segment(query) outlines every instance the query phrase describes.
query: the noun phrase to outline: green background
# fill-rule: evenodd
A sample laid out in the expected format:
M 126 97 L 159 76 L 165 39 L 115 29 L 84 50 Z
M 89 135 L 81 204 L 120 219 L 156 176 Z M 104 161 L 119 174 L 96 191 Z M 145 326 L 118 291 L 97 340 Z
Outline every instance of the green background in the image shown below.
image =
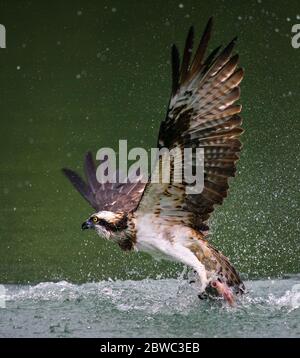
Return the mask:
M 141 146 L 147 148 L 155 146 L 159 125 L 165 114 L 170 91 L 170 46 L 175 41 L 182 50 L 188 27 L 193 24 L 199 39 L 207 20 L 212 15 L 216 18 L 211 48 L 228 42 L 238 34 L 237 50 L 246 73 L 242 86 L 242 98 L 245 133 L 243 137 L 244 149 L 238 167 L 238 176 L 232 183 L 229 197 L 223 206 L 217 209 L 212 221 L 212 242 L 230 257 L 239 270 L 250 277 L 275 276 L 300 271 L 299 256 L 299 179 L 300 51 L 291 47 L 291 26 L 300 21 L 300 1 L 201 1 L 124 1 L 0 1 L 0 23 L 6 26 L 8 47 L 0 52 L 0 282 L 34 282 L 50 280 L 67 280 L 79 282 L 112 278 L 132 279 L 175 275 L 182 270 L 181 266 L 164 262 L 157 262 L 145 254 L 124 253 L 112 244 L 100 239 L 94 232 L 81 232 L 80 225 L 93 211 L 61 174 L 60 169 L 65 166 L 81 171 L 84 153 L 90 148 L 94 153 L 101 147 L 118 148 L 118 139 L 128 139 L 130 147 Z

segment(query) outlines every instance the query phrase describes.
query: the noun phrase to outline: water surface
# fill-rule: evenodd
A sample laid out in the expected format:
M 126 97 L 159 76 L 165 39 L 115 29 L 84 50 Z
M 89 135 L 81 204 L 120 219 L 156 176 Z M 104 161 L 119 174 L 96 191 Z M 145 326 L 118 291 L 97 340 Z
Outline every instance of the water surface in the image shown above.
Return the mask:
M 237 307 L 231 308 L 224 304 L 223 300 L 201 301 L 197 298 L 195 290 L 182 279 L 174 279 L 130 281 L 106 281 L 77 285 L 63 281 L 55 283 L 41 283 L 37 285 L 6 285 L 6 309 L 0 309 L 0 337 L 7 337 L 300 337 L 300 275 L 295 275 L 283 279 L 247 281 L 248 294 L 239 300 Z

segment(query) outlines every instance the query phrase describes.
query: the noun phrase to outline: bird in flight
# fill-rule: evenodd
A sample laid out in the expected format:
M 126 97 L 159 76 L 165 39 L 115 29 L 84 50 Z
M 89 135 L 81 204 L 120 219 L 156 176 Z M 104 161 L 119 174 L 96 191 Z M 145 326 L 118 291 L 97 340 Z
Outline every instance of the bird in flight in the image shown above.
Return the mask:
M 160 127 L 158 139 L 158 148 L 178 148 L 183 152 L 185 148 L 204 148 L 204 186 L 201 193 L 187 193 L 187 182 L 179 183 L 172 181 L 165 183 L 151 181 L 151 176 L 146 184 L 139 181 L 132 183 L 101 183 L 97 182 L 95 165 L 91 152 L 87 153 L 84 161 L 85 181 L 74 171 L 64 168 L 63 171 L 73 185 L 96 211 L 82 225 L 82 229 L 95 229 L 99 236 L 115 242 L 124 250 L 146 251 L 155 257 L 178 261 L 193 269 L 196 274 L 200 295 L 207 291 L 223 297 L 230 305 L 234 304 L 236 294 L 243 293 L 245 289 L 238 273 L 226 257 L 209 243 L 207 236 L 208 230 L 208 220 L 216 204 L 221 204 L 227 195 L 229 178 L 235 176 L 237 162 L 241 148 L 240 136 L 242 132 L 241 105 L 235 103 L 240 97 L 239 85 L 244 75 L 243 69 L 238 66 L 239 55 L 232 54 L 236 39 L 232 40 L 224 49 L 217 48 L 205 56 L 212 30 L 212 18 L 207 24 L 199 44 L 193 57 L 192 52 L 194 35 L 193 26 L 188 32 L 181 64 L 177 47 L 172 45 L 172 89 L 166 116 Z M 170 165 L 171 178 L 175 167 Z M 156 165 L 161 165 L 161 156 Z M 195 167 L 195 158 L 191 162 Z

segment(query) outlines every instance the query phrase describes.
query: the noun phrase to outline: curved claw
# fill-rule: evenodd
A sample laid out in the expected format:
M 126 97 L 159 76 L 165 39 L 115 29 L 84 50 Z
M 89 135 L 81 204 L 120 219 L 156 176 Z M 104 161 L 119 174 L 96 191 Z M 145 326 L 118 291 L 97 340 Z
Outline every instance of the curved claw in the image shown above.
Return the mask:
M 205 292 L 200 293 L 198 294 L 198 298 L 201 300 L 204 300 L 208 298 L 208 294 Z

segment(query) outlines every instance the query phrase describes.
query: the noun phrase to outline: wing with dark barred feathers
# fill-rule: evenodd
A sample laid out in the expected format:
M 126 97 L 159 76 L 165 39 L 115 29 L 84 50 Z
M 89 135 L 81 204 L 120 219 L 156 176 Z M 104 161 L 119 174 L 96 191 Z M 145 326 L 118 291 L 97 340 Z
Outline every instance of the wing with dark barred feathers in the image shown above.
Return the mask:
M 119 183 L 118 180 L 119 176 L 117 171 L 117 183 L 98 183 L 96 176 L 96 169 L 91 152 L 88 152 L 85 157 L 84 165 L 84 169 L 86 180 L 86 182 L 74 171 L 63 167 L 62 171 L 72 184 L 78 191 L 89 203 L 95 210 L 99 211 L 103 210 L 115 212 L 121 211 L 124 212 L 129 212 L 135 209 L 139 201 L 144 190 L 145 184 L 140 182 L 130 183 Z
M 221 204 L 227 195 L 229 177 L 235 176 L 236 165 L 241 147 L 239 137 L 243 131 L 240 126 L 242 121 L 238 114 L 241 110 L 241 106 L 233 104 L 240 98 L 239 85 L 243 77 L 243 70 L 238 67 L 238 55 L 232 55 L 235 39 L 220 52 L 220 48 L 215 49 L 205 60 L 205 54 L 211 34 L 212 24 L 211 18 L 206 27 L 195 55 L 192 61 L 193 27 L 189 31 L 186 42 L 181 67 L 177 48 L 173 45 L 172 52 L 172 62 L 173 80 L 171 97 L 166 118 L 161 124 L 158 141 L 159 148 L 179 148 L 183 155 L 184 148 L 204 148 L 204 189 L 200 194 L 186 195 L 186 183 L 179 184 L 172 182 L 168 184 L 157 184 L 149 182 L 146 188 L 138 208 L 140 212 L 153 212 L 171 223 L 182 222 L 198 230 L 207 230 L 206 222 L 214 208 L 214 204 Z M 174 168 L 171 165 L 171 180 Z

